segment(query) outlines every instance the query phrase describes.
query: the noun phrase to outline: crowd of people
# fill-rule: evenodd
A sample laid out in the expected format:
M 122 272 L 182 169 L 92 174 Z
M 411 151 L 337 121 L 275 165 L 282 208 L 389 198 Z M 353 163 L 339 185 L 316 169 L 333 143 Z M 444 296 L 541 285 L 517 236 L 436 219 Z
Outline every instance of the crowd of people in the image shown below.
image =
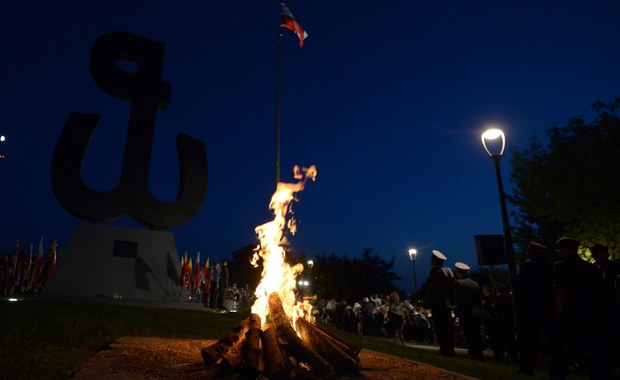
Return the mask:
M 394 338 L 396 342 L 402 344 L 406 341 L 413 341 L 430 344 L 435 342 L 434 331 L 430 311 L 419 305 L 414 305 L 408 299 L 400 303 L 400 296 L 396 291 L 386 296 L 372 295 L 351 303 L 345 300 L 325 299 L 318 300 L 313 306 L 313 312 L 316 319 L 333 325 L 342 330 L 369 336 Z
M 532 376 L 537 362 L 546 361 L 551 379 L 565 379 L 570 371 L 587 373 L 592 379 L 620 379 L 620 263 L 611 260 L 607 247 L 599 244 L 589 247 L 594 263 L 590 263 L 579 256 L 579 242 L 571 238 L 560 238 L 554 247 L 560 259 L 553 265 L 548 259 L 548 249 L 543 245 L 532 241 L 527 248 L 527 260 L 521 264 L 513 292 L 499 284 L 481 286 L 469 276 L 469 265 L 456 262 L 454 269 L 443 266 L 447 257 L 439 251 L 433 251 L 430 274 L 414 298 L 402 302 L 397 291 L 382 297 L 374 295 L 349 303 L 343 300 L 320 300 L 314 306 L 315 317 L 340 329 L 365 335 L 390 338 L 398 345 L 408 341 L 437 344 L 441 355 L 455 356 L 455 347 L 466 347 L 468 356 L 473 359 L 483 359 L 485 350 L 496 360 L 508 361 L 518 364 L 520 373 Z

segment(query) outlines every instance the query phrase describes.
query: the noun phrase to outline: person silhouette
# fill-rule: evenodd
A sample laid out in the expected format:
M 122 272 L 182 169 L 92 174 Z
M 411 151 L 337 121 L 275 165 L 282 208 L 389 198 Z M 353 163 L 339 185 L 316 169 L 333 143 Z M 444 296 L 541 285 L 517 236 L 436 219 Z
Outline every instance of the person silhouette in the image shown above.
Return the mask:
M 437 250 L 433 250 L 431 258 L 431 269 L 427 279 L 420 289 L 419 294 L 421 300 L 431 309 L 432 319 L 435 325 L 436 336 L 440 346 L 439 353 L 444 356 L 455 356 L 453 330 L 454 322 L 452 314 L 455 291 L 455 281 L 453 272 L 448 268 L 444 267 L 444 263 L 447 258 L 444 254 Z
M 469 357 L 475 359 L 483 359 L 483 349 L 481 333 L 482 317 L 481 307 L 482 299 L 482 293 L 479 284 L 468 276 L 470 268 L 466 263 L 458 262 L 454 264 L 456 269 L 455 309 L 455 313 L 458 318 L 465 337 Z

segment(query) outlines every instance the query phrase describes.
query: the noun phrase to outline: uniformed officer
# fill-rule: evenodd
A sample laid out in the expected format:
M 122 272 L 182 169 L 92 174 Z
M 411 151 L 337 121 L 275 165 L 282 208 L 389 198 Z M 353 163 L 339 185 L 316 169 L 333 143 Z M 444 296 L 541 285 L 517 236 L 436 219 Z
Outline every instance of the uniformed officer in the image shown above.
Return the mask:
M 455 356 L 454 345 L 453 324 L 452 308 L 454 300 L 455 284 L 454 274 L 450 269 L 443 266 L 447 257 L 438 250 L 433 250 L 431 258 L 431 268 L 429 276 L 420 289 L 419 293 L 420 299 L 424 301 L 427 307 L 430 307 L 435 327 L 436 334 L 440 347 L 439 354 L 446 356 Z
M 560 336 L 555 315 L 553 288 L 553 265 L 546 259 L 547 247 L 537 242 L 530 242 L 527 247 L 527 260 L 521 264 L 517 280 L 517 307 L 519 311 L 518 335 L 519 353 L 519 367 L 522 372 L 529 375 L 533 374 L 536 350 L 543 348 L 540 344 L 542 335 L 546 338 L 549 357 L 550 379 L 565 379 L 566 358 L 564 354 L 564 344 Z
M 458 318 L 465 337 L 469 357 L 475 359 L 483 359 L 483 348 L 481 334 L 482 315 L 481 311 L 482 293 L 479 284 L 474 280 L 469 277 L 469 273 L 470 267 L 466 264 L 458 261 L 455 265 L 456 271 L 455 313 Z

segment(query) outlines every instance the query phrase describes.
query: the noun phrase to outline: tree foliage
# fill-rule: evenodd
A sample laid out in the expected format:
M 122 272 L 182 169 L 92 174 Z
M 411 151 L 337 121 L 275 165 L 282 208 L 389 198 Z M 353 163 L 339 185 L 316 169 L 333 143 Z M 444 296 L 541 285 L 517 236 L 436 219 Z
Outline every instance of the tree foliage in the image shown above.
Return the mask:
M 360 258 L 350 259 L 347 254 L 341 257 L 334 254 L 320 255 L 313 259 L 314 263 L 312 270 L 312 289 L 319 298 L 333 298 L 346 300 L 352 302 L 373 294 L 387 294 L 396 289 L 393 283 L 401 278 L 393 272 L 394 258 L 387 262 L 374 253 L 372 248 L 364 248 Z
M 513 194 L 507 198 L 517 208 L 513 213 L 515 243 L 523 247 L 531 240 L 543 241 L 550 247 L 556 239 L 566 235 L 574 237 L 587 247 L 595 242 L 608 245 L 612 254 L 618 255 L 620 247 L 620 138 L 620 97 L 609 104 L 598 102 L 593 105 L 596 114 L 592 121 L 587 122 L 584 116 L 572 118 L 564 128 L 554 124 L 546 133 L 546 144 L 535 138 L 530 139 L 529 146 L 522 150 L 513 149 L 511 180 L 514 186 Z

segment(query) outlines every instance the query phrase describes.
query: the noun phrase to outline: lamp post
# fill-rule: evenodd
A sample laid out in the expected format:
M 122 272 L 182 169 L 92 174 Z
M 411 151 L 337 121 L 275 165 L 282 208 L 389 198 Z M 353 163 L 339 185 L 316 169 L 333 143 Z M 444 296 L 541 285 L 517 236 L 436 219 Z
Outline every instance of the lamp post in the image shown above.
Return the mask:
M 314 264 L 313 260 L 308 260 L 307 263 L 308 269 L 309 267 L 309 272 L 307 276 L 310 280 L 313 280 L 314 279 L 313 275 L 312 270 Z M 305 293 L 308 293 L 309 287 L 311 284 L 311 282 L 307 281 L 303 281 L 303 284 L 299 283 L 304 287 L 305 287 Z
M 481 140 L 484 148 L 493 161 L 495 168 L 502 217 L 504 238 L 505 252 L 508 266 L 511 285 L 511 289 L 514 294 L 514 287 L 516 280 L 516 271 L 515 256 L 513 247 L 505 196 L 500 168 L 500 161 L 504 152 L 505 146 L 505 136 L 502 130 L 496 128 L 492 128 L 485 131 L 481 136 Z M 490 141 L 496 141 L 497 139 L 501 139 L 501 148 L 498 153 L 493 153 L 486 144 Z
M 417 254 L 417 250 L 413 248 L 412 248 L 408 251 L 411 262 L 412 260 L 413 272 L 413 293 L 417 295 L 417 287 L 416 272 L 416 268 L 415 266 Z
M 0 135 L 0 142 L 4 142 L 6 139 L 7 138 L 3 135 Z M 2 159 L 6 158 L 6 155 L 1 152 L 0 153 L 0 159 Z
M 517 273 L 516 270 L 515 258 L 506 203 L 500 168 L 500 160 L 504 152 L 505 146 L 505 136 L 502 130 L 497 128 L 490 128 L 481 134 L 481 139 L 484 149 L 493 161 L 495 168 L 502 217 L 503 227 L 504 241 L 506 260 L 508 265 L 509 273 L 510 288 L 512 293 L 512 301 L 515 335 L 517 332 L 517 312 L 515 302 L 515 289 Z M 501 149 L 496 153 L 492 152 L 487 145 L 487 143 L 496 142 L 498 138 L 501 140 Z M 497 149 L 497 143 L 494 148 Z

